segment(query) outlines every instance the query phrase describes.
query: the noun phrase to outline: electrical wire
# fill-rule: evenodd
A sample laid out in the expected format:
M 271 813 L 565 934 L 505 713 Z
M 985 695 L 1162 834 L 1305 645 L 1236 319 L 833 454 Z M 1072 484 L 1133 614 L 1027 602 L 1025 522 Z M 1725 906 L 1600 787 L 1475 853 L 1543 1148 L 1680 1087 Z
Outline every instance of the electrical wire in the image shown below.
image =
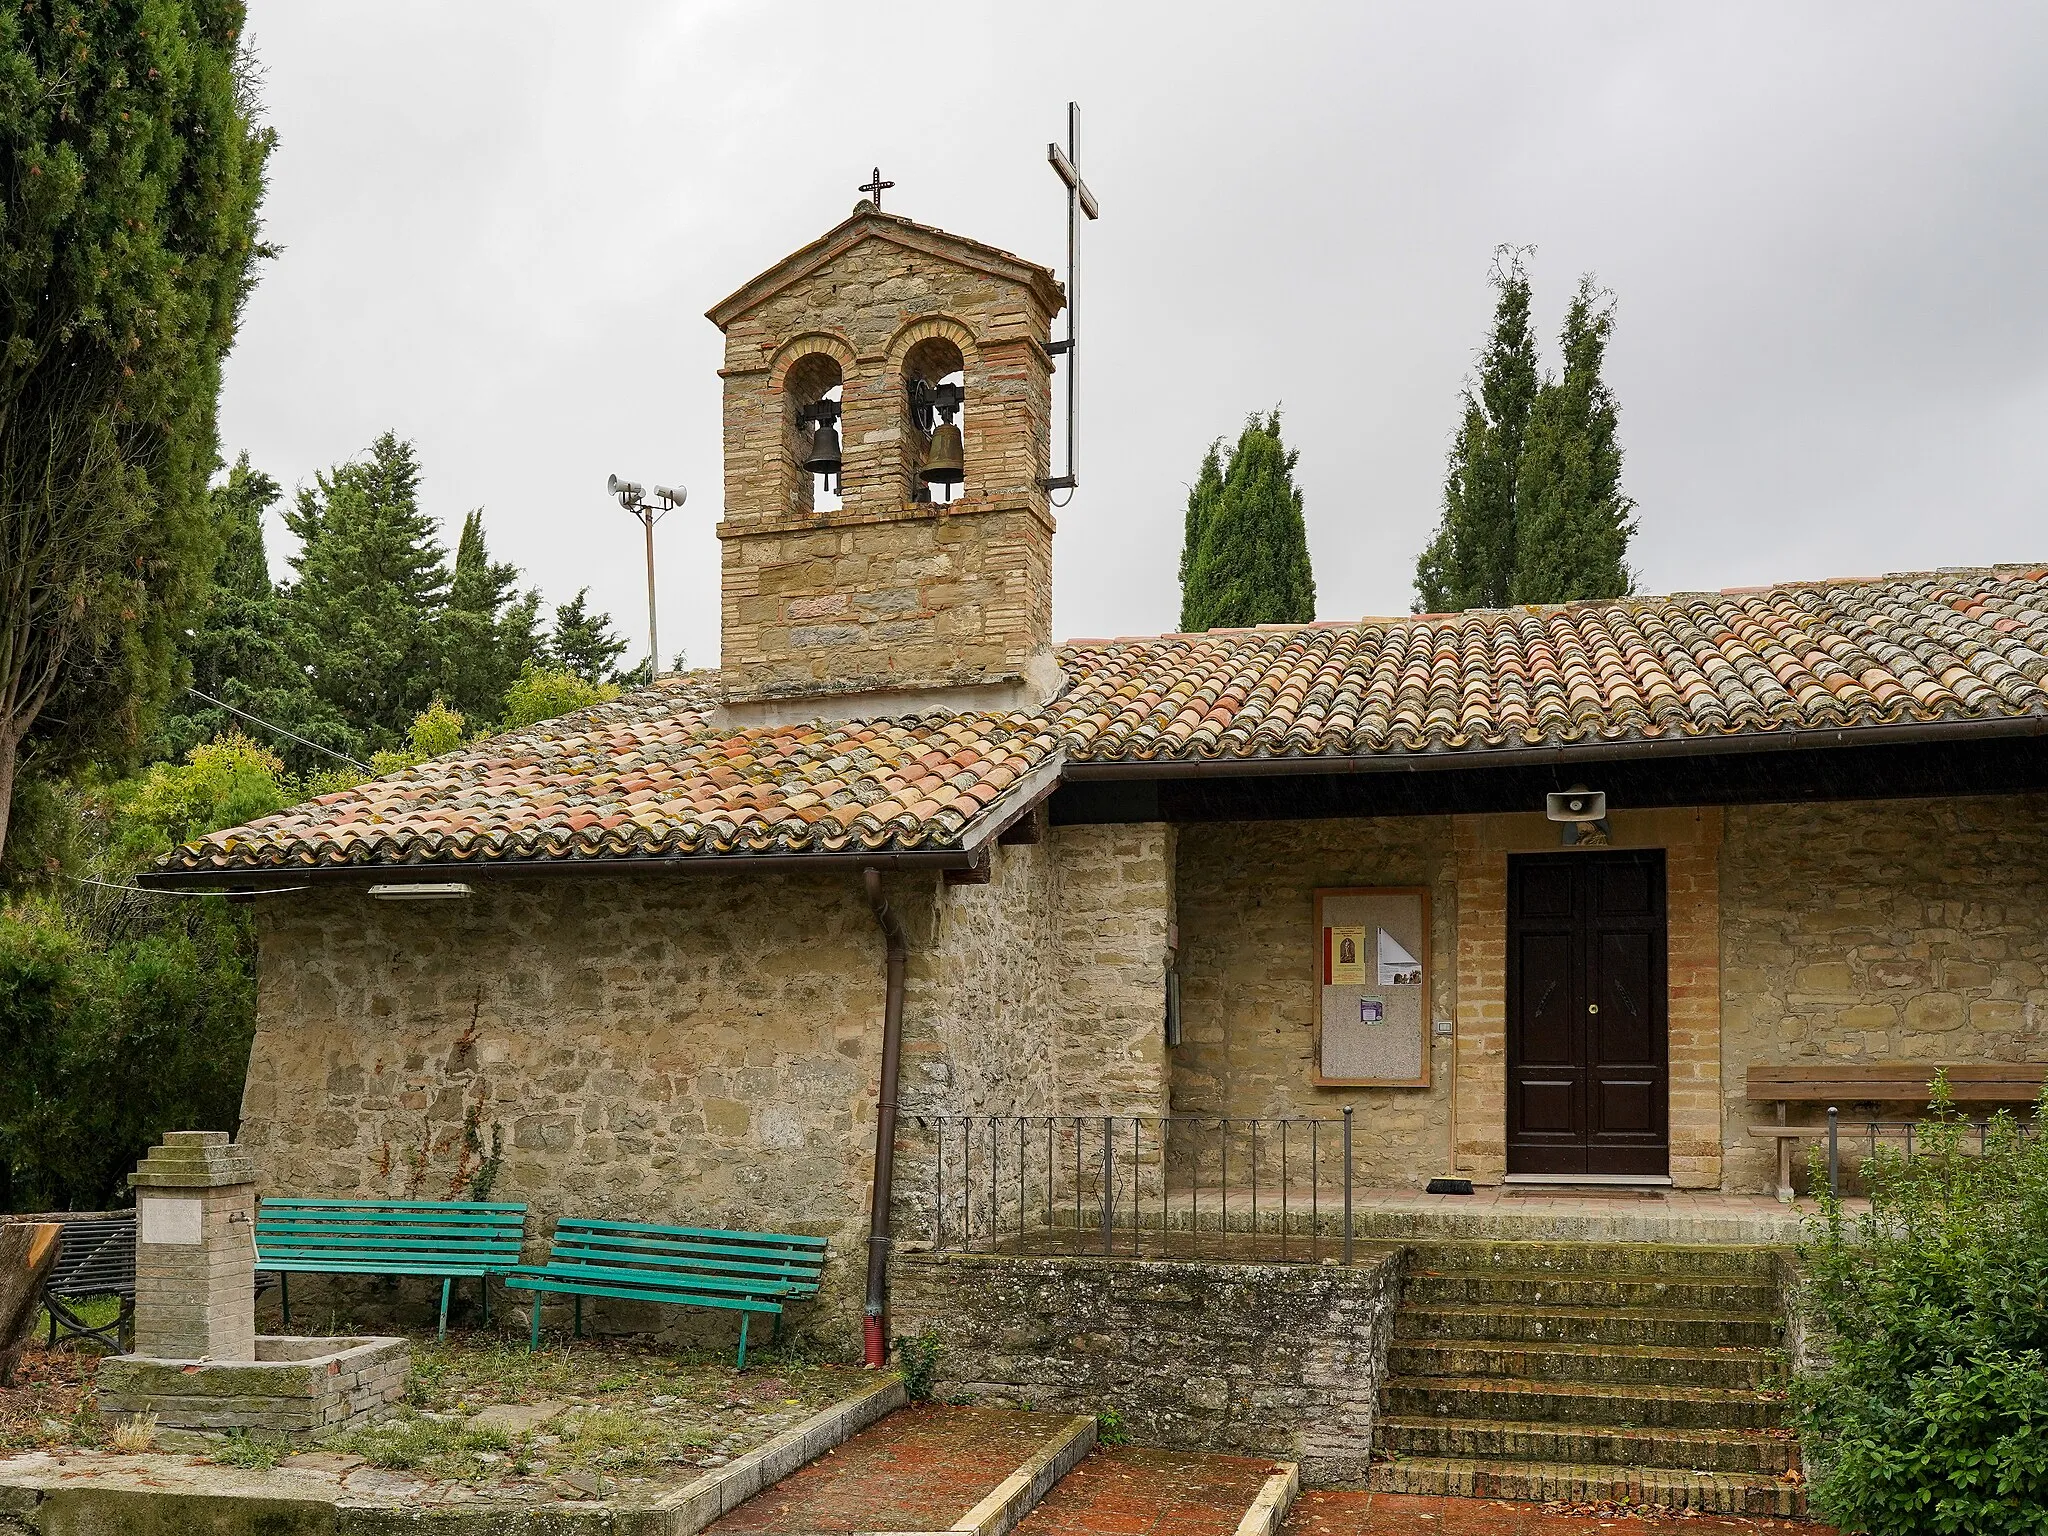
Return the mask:
M 311 889 L 308 885 L 289 887 L 228 891 L 196 891 L 169 889 L 155 889 L 105 881 L 92 878 L 68 876 L 63 877 L 76 883 L 129 893 L 155 897 L 199 897 L 231 895 L 248 897 L 283 894 Z
M 367 773 L 375 771 L 371 766 L 272 723 L 194 688 L 188 687 L 188 694 L 223 710 Z

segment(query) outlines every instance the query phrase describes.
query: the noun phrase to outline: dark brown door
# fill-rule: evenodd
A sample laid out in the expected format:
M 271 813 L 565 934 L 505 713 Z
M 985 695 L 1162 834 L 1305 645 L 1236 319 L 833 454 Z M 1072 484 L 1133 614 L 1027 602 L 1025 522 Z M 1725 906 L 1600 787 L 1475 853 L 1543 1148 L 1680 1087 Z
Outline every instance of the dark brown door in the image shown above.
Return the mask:
M 1522 1174 L 1664 1175 L 1668 1173 L 1668 1065 L 1665 873 L 1663 853 L 1657 850 L 1517 856 L 1509 860 L 1507 938 L 1507 1172 Z

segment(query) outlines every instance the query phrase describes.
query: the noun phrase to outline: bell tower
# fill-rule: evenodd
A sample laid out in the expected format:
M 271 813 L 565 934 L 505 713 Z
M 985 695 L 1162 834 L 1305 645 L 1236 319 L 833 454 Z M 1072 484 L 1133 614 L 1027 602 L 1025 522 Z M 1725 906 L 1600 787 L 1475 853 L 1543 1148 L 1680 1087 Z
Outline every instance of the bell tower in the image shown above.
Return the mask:
M 864 199 L 843 223 L 739 289 L 707 314 L 724 333 L 724 517 L 717 530 L 722 549 L 722 680 L 729 714 L 738 724 L 905 713 L 921 708 L 992 709 L 1034 707 L 1057 688 L 1051 631 L 1050 329 L 1064 296 L 1050 271 L 994 248 L 886 213 Z

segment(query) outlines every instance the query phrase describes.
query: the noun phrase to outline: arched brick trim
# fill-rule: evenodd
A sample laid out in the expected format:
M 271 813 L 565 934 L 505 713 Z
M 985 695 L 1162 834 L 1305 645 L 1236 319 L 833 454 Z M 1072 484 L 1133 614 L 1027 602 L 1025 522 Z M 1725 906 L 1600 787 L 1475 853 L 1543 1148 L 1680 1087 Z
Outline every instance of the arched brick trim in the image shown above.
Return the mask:
M 919 342 L 932 337 L 942 337 L 952 342 L 960 351 L 970 375 L 978 370 L 980 361 L 973 334 L 965 324 L 948 316 L 931 316 L 910 323 L 896 333 L 886 350 L 886 373 L 892 378 L 900 375 L 909 350 Z
M 828 355 L 838 364 L 843 379 L 850 378 L 855 371 L 856 355 L 853 348 L 843 339 L 831 333 L 817 332 L 794 337 L 777 349 L 769 366 L 769 388 L 778 392 L 784 388 L 789 370 L 805 357 L 812 355 Z

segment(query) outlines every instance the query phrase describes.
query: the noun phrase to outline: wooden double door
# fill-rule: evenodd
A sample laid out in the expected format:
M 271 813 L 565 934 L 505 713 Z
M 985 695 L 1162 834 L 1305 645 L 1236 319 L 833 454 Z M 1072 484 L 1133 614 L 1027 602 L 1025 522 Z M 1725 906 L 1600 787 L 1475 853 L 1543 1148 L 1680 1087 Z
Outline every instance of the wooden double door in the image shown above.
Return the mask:
M 1509 861 L 1507 915 L 1507 1170 L 1510 1174 L 1656 1176 L 1669 1172 L 1667 949 L 1665 862 L 1662 850 L 1514 856 Z

